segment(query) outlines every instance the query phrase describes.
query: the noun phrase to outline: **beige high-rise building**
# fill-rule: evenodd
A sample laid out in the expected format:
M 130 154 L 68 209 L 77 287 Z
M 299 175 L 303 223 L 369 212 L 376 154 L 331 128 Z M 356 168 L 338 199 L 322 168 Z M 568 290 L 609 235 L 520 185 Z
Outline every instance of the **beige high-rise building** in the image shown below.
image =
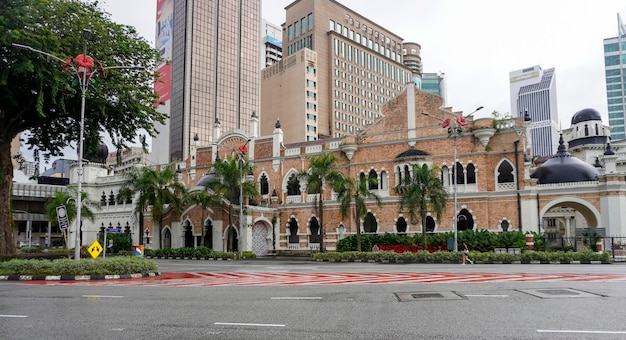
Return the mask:
M 382 106 L 403 91 L 406 83 L 412 81 L 412 71 L 403 64 L 403 38 L 334 0 L 297 0 L 286 7 L 286 21 L 283 25 L 283 60 L 263 70 L 261 77 L 262 94 L 261 123 L 261 135 L 271 134 L 278 119 L 283 127 L 285 143 L 353 135 L 365 129 L 380 116 Z
M 157 8 L 157 46 L 164 60 L 172 60 L 158 69 L 161 77 L 157 83 L 157 93 L 161 94 L 162 109 L 169 112 L 170 118 L 166 125 L 160 128 L 168 131 L 153 141 L 153 152 L 163 154 L 166 148 L 169 162 L 188 159 L 192 143 L 199 145 L 208 145 L 213 142 L 213 134 L 216 121 L 220 122 L 222 131 L 240 130 L 248 131 L 250 118 L 253 112 L 258 112 L 260 107 L 259 60 L 260 50 L 261 4 L 259 0 L 231 0 L 227 1 L 211 0 L 197 1 L 175 0 L 159 0 Z M 161 155 L 157 161 L 162 163 L 165 157 Z

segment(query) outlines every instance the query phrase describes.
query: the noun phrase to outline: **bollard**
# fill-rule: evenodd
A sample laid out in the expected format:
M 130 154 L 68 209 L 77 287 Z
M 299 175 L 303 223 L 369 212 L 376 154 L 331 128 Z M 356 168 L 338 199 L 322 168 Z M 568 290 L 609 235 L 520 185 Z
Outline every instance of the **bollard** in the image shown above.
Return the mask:
M 533 251 L 534 249 L 534 235 L 532 234 L 526 234 L 526 245 L 528 250 Z

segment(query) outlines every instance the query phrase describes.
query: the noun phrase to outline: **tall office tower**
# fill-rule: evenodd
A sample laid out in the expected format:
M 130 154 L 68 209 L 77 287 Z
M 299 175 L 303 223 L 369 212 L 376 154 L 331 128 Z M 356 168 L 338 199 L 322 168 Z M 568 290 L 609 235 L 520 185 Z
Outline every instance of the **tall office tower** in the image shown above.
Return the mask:
M 282 59 L 282 32 L 281 27 L 273 24 L 263 19 L 261 27 L 261 69 L 274 64 Z
M 169 161 L 185 160 L 189 154 L 191 145 L 197 135 L 198 145 L 209 145 L 212 141 L 215 121 L 219 121 L 222 131 L 240 129 L 247 132 L 251 115 L 260 108 L 259 58 L 260 52 L 261 3 L 257 0 L 208 0 L 198 1 L 176 0 L 157 0 L 157 46 L 164 55 L 171 55 L 171 82 L 159 82 L 172 87 L 163 91 L 169 99 L 169 103 L 162 98 L 163 105 L 170 110 L 168 152 Z M 165 144 L 158 136 L 153 150 Z
M 421 52 L 421 47 L 419 44 L 412 42 L 404 42 L 402 51 L 403 59 L 403 63 L 407 68 L 411 70 L 413 80 L 417 88 L 421 88 L 422 70 L 422 64 L 420 52 Z
M 544 70 L 538 65 L 524 69 L 510 72 L 509 76 L 510 80 L 511 112 L 512 117 L 523 117 L 527 111 L 531 119 L 531 131 L 532 149 L 533 155 L 540 156 L 549 156 L 554 154 L 558 148 L 559 133 L 557 105 L 555 72 L 554 68 Z
M 423 73 L 422 75 L 420 89 L 425 92 L 439 96 L 444 100 L 444 106 L 447 102 L 447 96 L 445 78 L 443 73 Z
M 607 95 L 609 123 L 611 130 L 611 135 L 613 140 L 621 140 L 626 139 L 626 130 L 625 132 L 626 121 L 626 27 L 618 13 L 618 36 L 604 39 L 604 48 L 605 72 Z
M 402 62 L 403 39 L 372 21 L 333 0 L 296 0 L 286 7 L 286 21 L 283 25 L 283 60 L 262 71 L 262 92 L 261 135 L 271 134 L 278 119 L 284 132 L 284 142 L 289 143 L 354 134 L 365 129 L 380 116 L 381 106 L 404 90 L 406 83 L 412 80 L 411 72 Z

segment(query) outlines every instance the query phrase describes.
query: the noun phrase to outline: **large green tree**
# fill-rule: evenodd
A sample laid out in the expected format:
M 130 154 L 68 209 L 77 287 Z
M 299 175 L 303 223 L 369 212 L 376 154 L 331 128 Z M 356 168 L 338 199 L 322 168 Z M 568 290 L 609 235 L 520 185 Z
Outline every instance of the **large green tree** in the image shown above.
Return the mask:
M 114 69 L 108 70 L 106 76 L 98 73 L 90 80 L 86 98 L 84 150 L 85 155 L 93 152 L 99 143 L 101 131 L 107 132 L 116 143 L 126 145 L 137 140 L 139 130 L 153 136 L 158 133 L 154 126 L 155 121 L 163 123 L 166 116 L 157 112 L 154 105 L 158 98 L 153 89 L 153 83 L 159 55 L 147 40 L 138 36 L 134 28 L 112 22 L 109 14 L 100 9 L 97 1 L 61 0 L 0 0 L 0 221 L 10 221 L 0 223 L 0 254 L 14 253 L 15 245 L 9 208 L 13 169 L 10 149 L 11 141 L 22 132 L 29 131 L 25 144 L 40 151 L 44 157 L 61 155 L 61 149 L 69 145 L 76 145 L 80 129 L 81 92 L 78 86 L 78 78 L 71 65 L 66 71 L 59 59 L 65 60 L 85 52 L 104 67 L 131 66 L 136 68 Z M 18 48 L 14 44 L 20 44 L 48 53 L 51 57 L 28 49 Z M 83 39 L 83 29 L 89 29 L 91 33 L 89 40 Z
M 125 174 L 126 180 L 120 189 L 118 196 L 118 200 L 123 201 L 130 199 L 136 199 L 135 204 L 135 212 L 143 219 L 143 214 L 151 208 L 151 215 L 153 223 L 153 228 L 156 224 L 156 233 L 153 233 L 153 237 L 158 237 L 159 248 L 163 248 L 162 235 L 163 213 L 170 209 L 175 213 L 181 213 L 184 202 L 183 198 L 186 193 L 185 187 L 182 183 L 177 181 L 176 163 L 170 163 L 159 168 L 145 167 L 133 167 L 130 171 Z
M 258 198 L 259 194 L 253 181 L 247 178 L 247 174 L 252 172 L 252 166 L 242 154 L 234 157 L 229 157 L 222 161 L 216 161 L 213 165 L 216 177 L 215 181 L 207 183 L 207 188 L 215 195 L 218 200 L 223 200 L 227 202 L 228 210 L 228 223 L 229 227 L 227 247 L 227 251 L 234 251 L 234 243 L 235 236 L 234 231 L 238 229 L 233 222 L 234 204 L 242 203 L 243 197 L 248 197 L 254 200 Z M 239 229 L 240 235 L 244 231 Z
M 378 206 L 382 205 L 381 197 L 369 190 L 370 185 L 374 185 L 378 184 L 377 179 L 367 176 L 361 176 L 356 180 L 352 178 L 344 178 L 336 183 L 335 182 L 334 190 L 337 194 L 337 200 L 340 205 L 340 211 L 343 219 L 347 217 L 352 206 L 352 200 L 354 197 L 354 213 L 356 228 L 357 251 L 361 252 L 361 243 L 360 220 L 366 215 L 367 211 L 366 200 L 374 200 Z
M 445 210 L 448 196 L 448 193 L 443 185 L 439 176 L 441 170 L 437 167 L 429 168 L 427 165 L 411 164 L 411 171 L 410 176 L 406 176 L 398 186 L 396 186 L 396 190 L 402 195 L 399 206 L 400 212 L 407 212 L 410 219 L 413 220 L 420 216 L 422 228 L 423 246 L 427 250 L 426 222 L 427 212 L 434 212 L 438 221 Z
M 320 252 L 324 251 L 323 243 L 324 237 L 324 198 L 326 185 L 332 189 L 335 185 L 335 184 L 343 180 L 342 174 L 335 169 L 338 164 L 338 158 L 332 153 L 324 153 L 317 155 L 309 156 L 309 170 L 301 171 L 298 175 L 299 178 L 305 181 L 306 191 L 310 194 L 318 194 L 318 209 L 320 224 Z

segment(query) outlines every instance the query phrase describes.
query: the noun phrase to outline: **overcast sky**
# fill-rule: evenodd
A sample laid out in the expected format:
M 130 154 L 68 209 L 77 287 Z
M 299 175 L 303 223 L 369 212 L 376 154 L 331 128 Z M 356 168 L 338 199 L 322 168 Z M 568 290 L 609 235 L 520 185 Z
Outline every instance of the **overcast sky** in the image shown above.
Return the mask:
M 543 69 L 555 67 L 559 117 L 562 128 L 569 128 L 572 114 L 584 108 L 594 108 L 602 114 L 604 124 L 608 124 L 603 61 L 603 39 L 618 36 L 617 12 L 626 18 L 626 2 L 622 0 L 537 0 L 515 1 L 487 0 L 338 0 L 343 5 L 386 28 L 408 41 L 420 44 L 424 72 L 443 72 L 447 80 L 448 104 L 456 110 L 470 112 L 478 106 L 485 106 L 478 116 L 488 116 L 495 110 L 504 113 L 510 112 L 509 72 L 539 64 Z M 116 22 L 135 26 L 140 34 L 153 43 L 156 5 L 156 0 L 103 0 L 102 4 Z M 285 19 L 285 8 L 293 0 L 263 0 L 262 11 L 263 18 L 279 26 Z

